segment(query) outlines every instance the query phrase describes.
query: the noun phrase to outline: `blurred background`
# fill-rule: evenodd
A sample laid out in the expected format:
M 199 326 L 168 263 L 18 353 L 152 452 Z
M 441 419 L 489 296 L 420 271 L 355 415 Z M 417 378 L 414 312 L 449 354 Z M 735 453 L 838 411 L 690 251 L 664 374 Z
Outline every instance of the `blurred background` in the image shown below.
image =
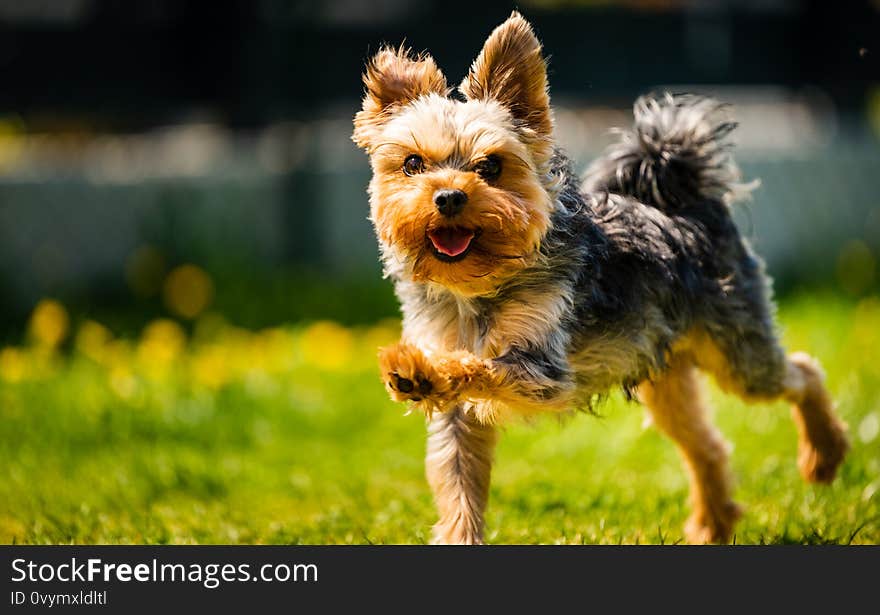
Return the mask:
M 375 349 L 399 336 L 398 308 L 389 283 L 382 279 L 367 203 L 368 160 L 350 141 L 352 118 L 361 103 L 363 63 L 385 42 L 431 51 L 452 84 L 462 78 L 489 32 L 515 8 L 509 1 L 193 0 L 0 0 L 0 515 L 0 542 L 47 543 L 336 543 L 426 542 L 435 514 L 423 473 L 424 421 L 389 400 L 378 378 Z M 781 0 L 523 0 L 517 4 L 545 44 L 559 140 L 584 169 L 610 140 L 609 129 L 630 124 L 633 99 L 651 90 L 696 91 L 730 102 L 739 124 L 736 154 L 747 178 L 762 181 L 752 200 L 734 210 L 741 229 L 765 258 L 776 282 L 785 344 L 821 357 L 844 421 L 849 422 L 854 449 L 835 486 L 819 491 L 801 483 L 795 465 L 796 434 L 782 402 L 751 409 L 711 388 L 722 430 L 736 446 L 734 470 L 747 511 L 736 542 L 880 543 L 880 87 L 880 0 L 843 2 Z M 487 539 L 496 542 L 678 543 L 687 511 L 687 482 L 671 443 L 643 425 L 640 411 L 614 395 L 595 416 L 511 427 L 499 445 Z
M 107 0 L 0 0 L 0 245 L 0 341 L 16 342 L 37 301 L 48 296 L 60 301 L 73 316 L 96 319 L 117 332 L 138 331 L 150 319 L 167 314 L 186 322 L 209 309 L 242 326 L 260 327 L 304 319 L 327 318 L 354 325 L 397 314 L 389 284 L 381 281 L 375 242 L 367 218 L 368 159 L 350 142 L 351 119 L 360 104 L 362 64 L 382 41 L 430 50 L 453 83 L 461 79 L 489 31 L 509 14 L 513 3 L 497 2 L 267 0 L 206 3 L 178 0 L 120 3 Z M 608 128 L 630 123 L 630 107 L 636 95 L 661 88 L 711 93 L 735 105 L 737 154 L 746 176 L 763 182 L 751 203 L 737 209 L 739 225 L 768 261 L 780 292 L 820 286 L 858 297 L 876 288 L 880 227 L 880 65 L 880 3 L 783 0 L 677 0 L 581 1 L 527 0 L 517 5 L 534 24 L 550 58 L 550 78 L 560 141 L 584 168 L 609 140 Z

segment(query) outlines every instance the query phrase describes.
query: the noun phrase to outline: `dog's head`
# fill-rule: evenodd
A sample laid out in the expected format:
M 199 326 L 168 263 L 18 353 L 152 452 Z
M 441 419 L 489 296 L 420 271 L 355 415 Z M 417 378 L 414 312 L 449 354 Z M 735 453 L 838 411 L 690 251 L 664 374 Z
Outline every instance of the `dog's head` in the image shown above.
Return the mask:
M 371 217 L 383 250 L 405 263 L 408 273 L 416 280 L 435 283 L 467 297 L 488 294 L 534 259 L 549 225 L 551 207 L 549 162 L 553 151 L 552 134 L 553 122 L 549 103 L 546 69 L 539 42 L 528 22 L 515 13 L 492 33 L 458 89 L 465 100 L 453 99 L 445 77 L 429 55 L 415 57 L 403 49 L 382 48 L 369 62 L 363 77 L 366 89 L 362 110 L 355 115 L 353 140 L 370 155 L 373 175 L 370 185 Z

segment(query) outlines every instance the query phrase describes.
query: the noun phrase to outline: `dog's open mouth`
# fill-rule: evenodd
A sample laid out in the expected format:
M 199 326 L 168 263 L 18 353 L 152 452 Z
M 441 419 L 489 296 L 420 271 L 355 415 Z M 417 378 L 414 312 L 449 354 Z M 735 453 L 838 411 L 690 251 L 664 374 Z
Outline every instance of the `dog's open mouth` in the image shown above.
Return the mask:
M 438 227 L 427 232 L 428 242 L 435 256 L 441 260 L 451 262 L 459 260 L 465 257 L 469 251 L 477 234 L 475 230 L 459 227 Z

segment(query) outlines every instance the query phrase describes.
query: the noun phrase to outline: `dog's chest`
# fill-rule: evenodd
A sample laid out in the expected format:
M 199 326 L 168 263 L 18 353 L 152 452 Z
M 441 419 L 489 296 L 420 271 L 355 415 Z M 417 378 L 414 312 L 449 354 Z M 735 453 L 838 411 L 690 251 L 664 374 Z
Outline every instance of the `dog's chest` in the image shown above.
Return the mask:
M 413 305 L 404 305 L 405 327 L 409 338 L 431 351 L 467 350 L 482 358 L 497 358 L 513 348 L 542 348 L 549 343 L 558 344 L 568 337 L 561 324 L 570 302 L 569 294 L 562 289 L 552 289 L 552 292 L 530 293 L 524 290 L 489 300 L 462 298 L 449 295 L 432 302 L 428 301 Z
M 455 350 L 467 350 L 482 357 L 487 350 L 486 343 L 493 325 L 493 312 L 485 306 L 470 300 L 444 296 L 433 300 L 421 300 L 404 304 L 404 329 L 406 337 L 427 352 L 443 352 Z

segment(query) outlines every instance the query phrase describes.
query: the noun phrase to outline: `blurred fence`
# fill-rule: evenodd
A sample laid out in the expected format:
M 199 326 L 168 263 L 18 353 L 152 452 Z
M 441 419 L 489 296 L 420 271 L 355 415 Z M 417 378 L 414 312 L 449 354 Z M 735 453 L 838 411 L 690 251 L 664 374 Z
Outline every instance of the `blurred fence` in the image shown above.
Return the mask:
M 365 188 L 370 176 L 366 158 L 349 141 L 351 109 L 340 109 L 338 119 L 309 123 L 282 123 L 252 132 L 236 132 L 208 123 L 185 124 L 136 135 L 80 138 L 6 134 L 0 142 L 0 282 L 8 311 L 24 312 L 44 295 L 120 297 L 150 296 L 149 283 L 136 277 L 158 277 L 175 263 L 194 262 L 225 283 L 242 276 L 267 281 L 306 267 L 329 284 L 355 279 L 380 283 L 376 244 L 369 224 Z M 734 104 L 734 114 L 740 121 L 737 156 L 747 179 L 761 179 L 753 200 L 735 209 L 740 227 L 762 253 L 783 288 L 795 283 L 840 283 L 857 293 L 866 290 L 874 280 L 874 257 L 880 245 L 880 148 L 861 118 L 838 117 L 815 99 L 776 90 L 737 89 L 713 92 Z M 630 123 L 628 109 L 590 106 L 564 99 L 557 109 L 559 139 L 583 167 L 608 143 L 610 126 Z M 271 317 L 284 317 L 283 304 Z M 380 313 L 390 303 L 380 302 Z

